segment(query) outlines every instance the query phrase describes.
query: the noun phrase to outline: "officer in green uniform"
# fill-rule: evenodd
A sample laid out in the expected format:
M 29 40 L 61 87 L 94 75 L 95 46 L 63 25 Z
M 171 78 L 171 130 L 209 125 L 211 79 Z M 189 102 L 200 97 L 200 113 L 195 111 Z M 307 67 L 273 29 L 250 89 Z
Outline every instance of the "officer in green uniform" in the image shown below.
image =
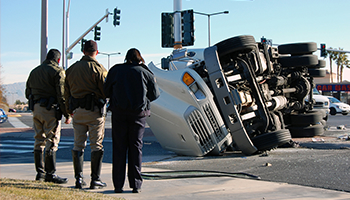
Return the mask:
M 101 112 L 101 111 L 105 105 L 105 96 L 103 90 L 103 85 L 108 71 L 95 59 L 98 52 L 96 41 L 90 40 L 84 43 L 84 56 L 78 61 L 69 67 L 66 72 L 65 93 L 65 98 L 67 99 L 66 106 L 67 111 L 73 116 L 74 138 L 74 147 L 72 151 L 74 170 L 74 174 L 76 179 L 75 188 L 81 188 L 86 184 L 83 179 L 83 170 L 84 152 L 87 142 L 87 137 L 89 136 L 91 151 L 91 179 L 90 188 L 92 189 L 106 187 L 106 184 L 100 180 L 100 175 L 103 156 L 104 151 L 102 143 L 104 138 L 105 124 L 105 114 Z
M 65 71 L 59 67 L 59 63 L 61 54 L 57 49 L 51 49 L 48 53 L 45 61 L 40 65 L 31 71 L 26 84 L 26 97 L 29 101 L 30 108 L 33 112 L 33 128 L 35 132 L 34 155 L 34 159 L 36 171 L 37 171 L 36 180 L 43 181 L 43 180 L 56 183 L 67 183 L 67 178 L 61 178 L 55 174 L 56 168 L 56 153 L 60 139 L 61 129 L 61 123 L 62 113 L 66 119 L 65 123 L 70 123 L 71 119 L 65 108 L 64 87 L 65 75 Z M 44 156 L 45 161 L 42 160 Z

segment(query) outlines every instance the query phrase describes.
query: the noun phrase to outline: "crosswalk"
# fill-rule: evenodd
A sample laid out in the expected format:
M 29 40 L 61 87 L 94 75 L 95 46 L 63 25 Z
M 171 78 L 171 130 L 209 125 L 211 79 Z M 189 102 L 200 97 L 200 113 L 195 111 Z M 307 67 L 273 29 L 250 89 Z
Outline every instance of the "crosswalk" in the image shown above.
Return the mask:
M 18 140 L 8 139 L 2 139 L 0 142 L 0 155 L 3 156 L 6 154 L 10 155 L 11 154 L 20 154 L 29 153 L 33 152 L 34 143 L 34 139 L 29 138 L 27 139 L 25 138 L 21 139 L 19 138 Z M 58 148 L 61 149 L 72 148 L 73 144 L 74 146 L 74 141 L 71 139 L 61 139 L 60 143 Z
M 8 121 L 11 126 L 11 127 L 16 128 L 32 128 L 32 125 L 28 125 L 24 123 L 20 120 L 23 115 L 30 116 L 27 114 L 22 114 L 17 116 L 15 115 L 9 116 L 7 121 Z M 61 121 L 61 125 L 62 129 L 66 129 L 73 128 L 73 123 L 67 124 L 64 123 L 65 118 L 64 117 Z M 112 128 L 111 117 L 112 116 L 108 115 L 105 122 L 105 128 Z M 32 118 L 32 116 L 29 117 Z
M 32 128 L 30 127 L 29 126 L 25 124 L 16 117 L 10 117 L 9 116 L 8 121 L 13 127 L 18 128 Z

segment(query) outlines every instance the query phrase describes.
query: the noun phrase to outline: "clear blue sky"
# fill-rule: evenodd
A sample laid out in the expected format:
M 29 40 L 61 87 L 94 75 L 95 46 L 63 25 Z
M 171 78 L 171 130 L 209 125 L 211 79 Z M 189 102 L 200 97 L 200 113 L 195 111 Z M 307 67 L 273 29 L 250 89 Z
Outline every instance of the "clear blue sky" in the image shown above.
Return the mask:
M 262 36 L 273 40 L 273 44 L 280 44 L 298 42 L 308 42 L 325 43 L 327 47 L 350 49 L 350 27 L 347 23 L 350 18 L 350 0 L 201 0 L 182 0 L 182 10 L 192 9 L 197 12 L 212 13 L 228 10 L 229 15 L 217 15 L 211 17 L 211 41 L 212 45 L 224 39 L 239 35 L 253 35 L 258 42 Z M 113 17 L 109 16 L 109 22 L 102 21 L 100 25 L 102 29 L 101 39 L 98 43 L 99 50 L 106 53 L 121 52 L 121 55 L 115 55 L 110 57 L 111 66 L 116 63 L 123 62 L 126 51 L 132 47 L 139 48 L 147 63 L 152 62 L 159 63 L 161 58 L 171 54 L 172 48 L 161 48 L 161 12 L 173 12 L 173 0 L 105 0 L 101 1 L 91 0 L 72 0 L 70 7 L 69 45 L 73 42 L 104 15 L 107 7 L 111 13 L 116 6 L 121 10 L 121 26 L 113 27 Z M 1 73 L 1 84 L 7 84 L 18 82 L 25 82 L 30 71 L 40 63 L 41 0 L 1 0 L 1 24 L 0 43 L 2 72 Z M 57 48 L 62 52 L 63 0 L 50 0 L 48 4 L 48 48 Z M 195 19 L 195 45 L 188 48 L 202 48 L 208 45 L 207 17 L 196 14 Z M 72 51 L 75 57 L 69 61 L 70 65 L 81 58 L 80 43 Z M 97 59 L 108 69 L 108 63 L 107 56 L 98 55 Z M 93 40 L 93 31 L 84 38 Z M 345 73 L 350 75 L 349 70 L 345 70 Z M 326 58 L 328 70 L 329 62 Z M 319 56 L 319 52 L 314 53 Z

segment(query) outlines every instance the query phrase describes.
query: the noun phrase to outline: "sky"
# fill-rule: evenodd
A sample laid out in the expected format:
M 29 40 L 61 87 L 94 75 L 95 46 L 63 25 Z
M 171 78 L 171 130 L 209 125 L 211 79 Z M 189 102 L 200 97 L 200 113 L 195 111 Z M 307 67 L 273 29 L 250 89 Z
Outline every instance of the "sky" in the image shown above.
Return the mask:
M 274 44 L 283 44 L 301 42 L 315 42 L 318 46 L 322 43 L 326 44 L 326 48 L 342 48 L 350 52 L 350 27 L 347 23 L 350 19 L 349 9 L 350 5 L 350 0 L 214 0 L 182 0 L 182 10 L 192 9 L 197 12 L 210 14 L 228 10 L 229 14 L 213 15 L 210 19 L 211 45 L 231 37 L 242 35 L 252 35 L 258 43 L 263 36 L 272 40 Z M 120 52 L 120 54 L 109 56 L 110 66 L 108 66 L 108 56 L 100 54 L 96 58 L 107 69 L 117 63 L 123 62 L 127 50 L 131 48 L 139 49 L 146 62 L 160 63 L 161 58 L 170 55 L 173 48 L 161 48 L 161 12 L 173 12 L 173 0 L 71 0 L 69 14 L 69 46 L 106 14 L 106 8 L 112 13 L 115 7 L 121 10 L 120 26 L 113 26 L 113 15 L 109 16 L 108 23 L 105 19 L 100 23 L 101 29 L 101 40 L 97 42 L 99 51 L 110 54 Z M 31 70 L 40 64 L 41 18 L 41 0 L 0 0 L 0 63 L 2 67 L 0 75 L 0 84 L 10 84 L 18 82 L 25 82 Z M 63 6 L 63 0 L 48 0 L 48 49 L 55 48 L 62 52 Z M 194 45 L 186 48 L 204 48 L 208 46 L 208 20 L 207 16 L 195 14 L 195 40 Z M 69 60 L 68 66 L 79 60 L 82 56 L 80 43 L 72 49 L 73 59 Z M 350 80 L 350 70 L 346 68 L 344 78 Z M 91 32 L 84 39 L 93 39 L 95 33 Z M 326 69 L 329 69 L 329 59 L 326 58 L 327 65 Z M 320 52 L 318 51 L 313 54 L 320 56 Z M 70 0 L 66 0 L 67 7 Z

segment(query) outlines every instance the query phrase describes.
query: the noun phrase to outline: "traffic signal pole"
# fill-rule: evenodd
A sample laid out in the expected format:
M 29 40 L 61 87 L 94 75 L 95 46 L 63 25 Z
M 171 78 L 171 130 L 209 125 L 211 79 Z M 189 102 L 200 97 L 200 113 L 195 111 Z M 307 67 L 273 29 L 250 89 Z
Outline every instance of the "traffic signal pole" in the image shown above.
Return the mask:
M 95 26 L 97 26 L 100 22 L 106 18 L 108 18 L 108 16 L 110 13 L 108 12 L 108 8 L 106 11 L 106 14 L 99 20 L 93 25 L 84 33 L 76 40 L 67 48 L 65 52 L 66 54 L 67 55 L 74 46 L 86 36 L 89 32 L 95 28 Z
M 182 47 L 182 38 L 181 17 L 182 4 L 181 0 L 175 0 L 173 1 L 174 11 L 174 49 L 181 49 Z

